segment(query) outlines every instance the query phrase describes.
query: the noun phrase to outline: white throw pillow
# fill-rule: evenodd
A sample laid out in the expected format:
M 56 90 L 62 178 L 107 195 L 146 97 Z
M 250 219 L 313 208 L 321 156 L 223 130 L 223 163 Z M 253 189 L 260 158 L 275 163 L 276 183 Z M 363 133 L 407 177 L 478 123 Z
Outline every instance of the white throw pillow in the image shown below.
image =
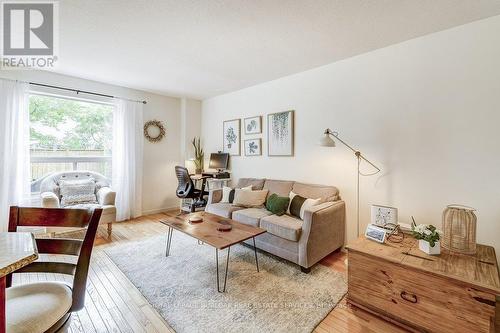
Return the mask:
M 240 189 L 236 189 L 234 198 L 233 205 L 238 206 L 250 208 L 251 207 L 259 207 L 263 206 L 267 198 L 268 190 L 259 190 L 251 191 Z
M 321 203 L 321 198 L 315 199 L 305 198 L 291 191 L 289 195 L 290 201 L 288 209 L 286 214 L 298 217 L 303 220 L 304 218 L 305 210 Z
M 234 189 L 230 187 L 224 186 L 222 190 L 223 193 L 222 198 L 220 202 L 223 203 L 233 203 L 233 201 L 235 193 L 235 189 Z M 247 186 L 240 189 L 245 190 L 251 191 L 252 189 L 252 185 Z
M 93 178 L 87 178 L 89 179 L 75 180 L 63 180 L 59 181 L 60 192 L 61 196 L 61 206 L 64 207 L 72 205 L 81 204 L 97 204 L 97 200 L 95 192 L 96 188 L 95 182 Z

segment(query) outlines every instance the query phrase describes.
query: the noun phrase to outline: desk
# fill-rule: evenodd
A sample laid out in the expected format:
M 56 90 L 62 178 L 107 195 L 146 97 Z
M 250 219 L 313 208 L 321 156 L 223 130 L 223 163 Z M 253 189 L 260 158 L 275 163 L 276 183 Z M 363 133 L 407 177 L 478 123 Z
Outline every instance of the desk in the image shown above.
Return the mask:
M 193 181 L 195 184 L 195 186 L 197 186 L 197 182 L 205 178 L 207 181 L 206 185 L 207 185 L 206 191 L 207 190 L 221 189 L 223 186 L 228 186 L 232 179 L 230 178 L 218 178 L 208 177 L 208 179 L 206 175 L 204 178 L 201 174 L 195 174 L 190 176 Z
M 0 235 L 0 333 L 6 333 L 6 276 L 11 273 L 25 266 L 38 259 L 38 253 L 35 240 L 33 234 L 22 232 L 2 232 Z

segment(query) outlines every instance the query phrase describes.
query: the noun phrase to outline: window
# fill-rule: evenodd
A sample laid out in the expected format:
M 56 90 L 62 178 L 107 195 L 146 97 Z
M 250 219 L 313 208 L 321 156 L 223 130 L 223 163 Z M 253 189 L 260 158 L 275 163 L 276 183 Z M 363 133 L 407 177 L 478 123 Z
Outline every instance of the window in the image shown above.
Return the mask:
M 111 178 L 112 117 L 114 106 L 91 101 L 85 101 L 47 95 L 31 94 L 29 98 L 30 124 L 30 147 L 32 186 L 32 191 L 36 192 L 43 177 L 53 172 L 79 170 L 87 170 L 100 173 Z

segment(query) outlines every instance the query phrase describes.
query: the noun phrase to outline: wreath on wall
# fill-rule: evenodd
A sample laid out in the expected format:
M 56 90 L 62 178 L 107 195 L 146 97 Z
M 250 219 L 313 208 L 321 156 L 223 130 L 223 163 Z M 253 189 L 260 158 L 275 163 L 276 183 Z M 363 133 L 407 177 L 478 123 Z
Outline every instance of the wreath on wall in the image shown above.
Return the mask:
M 156 143 L 162 140 L 165 135 L 165 129 L 161 121 L 155 120 L 149 120 L 151 121 L 147 121 L 144 125 L 144 135 L 147 140 L 153 143 Z

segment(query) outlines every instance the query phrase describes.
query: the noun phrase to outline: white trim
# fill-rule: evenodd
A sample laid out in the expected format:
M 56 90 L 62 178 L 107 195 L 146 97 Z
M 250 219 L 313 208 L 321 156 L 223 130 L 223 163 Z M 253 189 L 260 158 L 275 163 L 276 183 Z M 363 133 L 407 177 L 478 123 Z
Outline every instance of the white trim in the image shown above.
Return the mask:
M 176 209 L 180 211 L 179 206 L 176 206 L 172 207 L 167 207 L 163 208 L 153 209 L 142 211 L 142 215 L 140 216 L 144 216 L 146 215 L 162 213 L 167 211 Z

